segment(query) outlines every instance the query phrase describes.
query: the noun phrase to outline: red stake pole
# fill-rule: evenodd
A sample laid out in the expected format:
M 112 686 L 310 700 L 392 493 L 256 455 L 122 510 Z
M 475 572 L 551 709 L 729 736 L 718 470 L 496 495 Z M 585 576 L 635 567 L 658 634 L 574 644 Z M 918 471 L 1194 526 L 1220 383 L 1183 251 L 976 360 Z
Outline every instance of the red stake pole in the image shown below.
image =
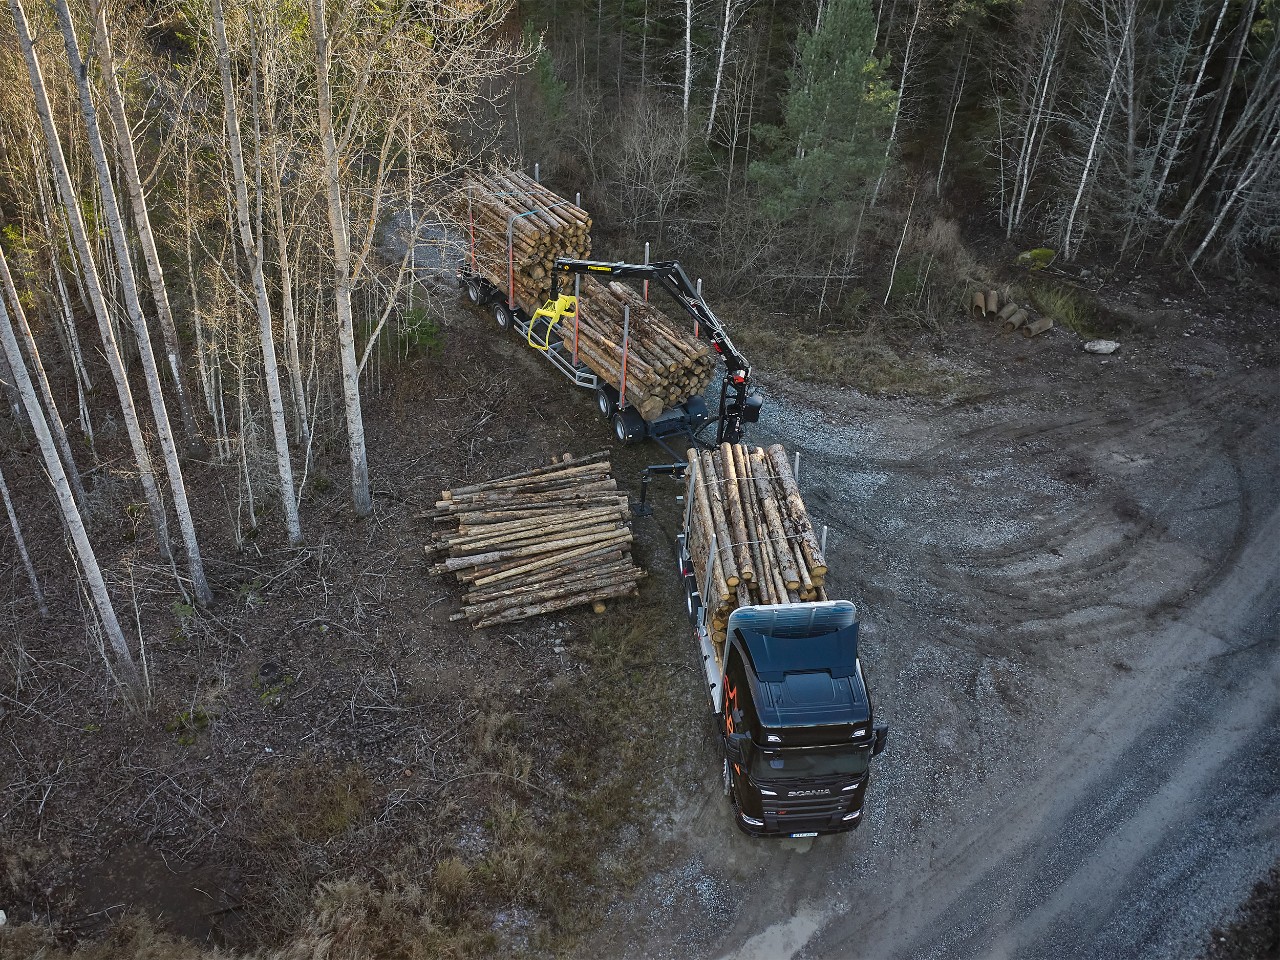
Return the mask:
M 643 298 L 646 303 L 649 301 L 649 281 L 647 278 L 643 283 Z M 645 246 L 645 257 L 644 262 L 647 267 L 650 263 L 650 242 L 646 241 Z

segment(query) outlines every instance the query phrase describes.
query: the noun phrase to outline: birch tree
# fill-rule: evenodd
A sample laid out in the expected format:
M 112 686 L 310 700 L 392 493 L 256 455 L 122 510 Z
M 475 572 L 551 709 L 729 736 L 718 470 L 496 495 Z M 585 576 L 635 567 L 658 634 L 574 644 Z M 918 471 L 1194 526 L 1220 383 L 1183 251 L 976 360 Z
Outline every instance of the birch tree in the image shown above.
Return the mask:
M 21 528 L 2 469 L 0 469 L 0 497 L 3 501 L 19 556 L 42 618 L 48 618 L 49 612 L 36 571 L 29 554 Z
M 151 293 L 166 350 L 166 356 L 185 433 L 189 441 L 197 437 L 197 429 L 186 388 L 178 338 L 163 268 L 156 245 L 133 144 L 133 135 L 126 113 L 106 19 L 106 4 L 101 0 L 89 0 L 96 54 L 100 63 L 102 80 L 122 182 L 128 198 L 139 247 L 146 269 Z
M 81 57 L 67 0 L 54 0 L 70 68 L 75 80 L 90 153 L 98 180 L 99 194 L 115 257 L 121 292 L 127 315 L 134 332 L 162 455 L 187 558 L 187 567 L 196 601 L 211 605 L 213 597 L 206 578 L 177 449 L 151 344 L 147 322 L 142 310 L 132 263 L 132 255 L 115 193 L 114 183 L 99 125 L 86 67 Z
M 79 262 L 82 286 L 97 321 L 103 346 L 103 352 L 112 376 L 139 476 L 162 555 L 168 560 L 171 551 L 165 510 L 136 411 L 132 394 L 116 338 L 113 320 L 110 313 L 86 227 L 46 90 L 40 64 L 20 0 L 8 0 L 34 97 L 70 238 Z
M 141 690 L 141 678 L 135 661 L 115 612 L 103 575 L 80 514 L 50 430 L 23 361 L 4 299 L 0 297 L 0 344 L 12 371 L 46 469 L 52 482 L 60 511 L 66 528 L 70 534 L 77 559 L 88 586 L 90 595 L 108 643 L 114 654 L 114 671 L 129 692 L 136 696 Z
M 289 543 L 300 543 L 302 538 L 279 377 L 272 324 L 272 315 L 263 266 L 263 248 L 261 234 L 255 236 L 251 223 L 251 214 L 238 111 L 232 82 L 223 8 L 220 0 L 212 0 L 212 24 L 225 117 L 234 191 L 236 217 L 241 245 L 250 267 L 264 366 L 264 370 L 279 479 L 280 495 Z
M 11 316 L 15 319 L 19 337 L 26 350 L 28 360 L 35 373 L 36 383 L 46 411 L 51 421 L 51 433 L 64 465 L 77 508 L 83 511 L 86 501 L 86 495 L 60 413 L 34 338 L 2 248 L 0 248 L 0 283 L 9 299 Z
M 357 516 L 366 516 L 373 512 L 359 390 L 359 372 L 356 355 L 351 302 L 351 245 L 344 209 L 330 85 L 331 52 L 324 0 L 312 0 L 312 22 L 317 84 L 317 105 L 327 207 L 333 249 L 334 301 L 337 318 L 343 392 L 351 470 L 354 508 Z

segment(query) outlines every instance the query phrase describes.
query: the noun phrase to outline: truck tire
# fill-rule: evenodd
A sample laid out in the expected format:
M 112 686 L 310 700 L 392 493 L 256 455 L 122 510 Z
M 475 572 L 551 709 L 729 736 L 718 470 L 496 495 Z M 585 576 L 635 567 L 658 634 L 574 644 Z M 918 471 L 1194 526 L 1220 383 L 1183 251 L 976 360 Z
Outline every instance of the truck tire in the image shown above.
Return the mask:
M 638 412 L 632 407 L 614 412 L 612 419 L 612 424 L 615 437 L 619 443 L 625 446 L 643 438 L 645 434 L 645 422 Z
M 479 304 L 481 300 L 481 289 L 478 281 L 472 280 L 467 280 L 465 284 L 468 297 L 473 304 Z
M 508 332 L 512 329 L 513 320 L 512 313 L 505 303 L 499 302 L 494 305 L 494 313 L 495 319 L 500 330 L 504 332 Z
M 598 385 L 595 392 L 597 410 L 602 419 L 609 420 L 611 419 L 615 410 L 615 406 L 613 401 L 607 390 L 603 385 Z

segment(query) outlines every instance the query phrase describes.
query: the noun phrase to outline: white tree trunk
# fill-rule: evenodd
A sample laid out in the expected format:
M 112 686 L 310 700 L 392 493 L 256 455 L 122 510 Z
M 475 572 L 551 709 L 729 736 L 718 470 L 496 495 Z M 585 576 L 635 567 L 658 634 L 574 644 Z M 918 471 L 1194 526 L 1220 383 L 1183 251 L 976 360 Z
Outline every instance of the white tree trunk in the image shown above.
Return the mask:
M 693 0 L 685 0 L 684 74 L 683 87 L 682 109 L 685 126 L 688 126 L 690 103 L 692 72 L 692 36 Z
M 15 540 L 17 549 L 42 618 L 48 618 L 49 612 L 36 571 L 30 557 L 2 470 L 0 470 L 0 497 L 3 501 Z
M 329 220 L 334 252 L 334 295 L 337 314 L 345 413 L 348 433 L 354 505 L 357 516 L 368 516 L 372 511 L 372 506 L 359 389 L 359 371 L 356 358 L 352 316 L 351 253 L 347 221 L 343 210 L 338 152 L 333 129 L 333 112 L 329 82 L 330 48 L 323 0 L 312 0 L 312 24 L 315 47 L 320 140 L 324 163 Z
M 77 509 L 84 510 L 86 497 L 73 454 L 36 342 L 30 328 L 2 248 L 0 248 L 0 281 L 9 299 L 11 316 L 15 319 L 19 335 L 26 349 L 28 359 L 34 372 L 40 394 L 51 422 L 51 428 L 54 440 L 67 472 Z
M 904 55 L 904 63 L 897 102 L 895 106 L 894 115 L 881 172 L 878 178 L 870 200 L 870 207 L 874 209 L 889 165 L 889 161 L 896 139 L 896 134 L 905 96 L 912 56 L 914 38 L 924 0 L 916 0 L 916 12 L 909 32 Z
M 713 91 L 705 137 L 709 139 L 713 132 L 719 97 L 723 76 L 728 40 L 733 27 L 734 13 L 732 8 L 733 0 L 725 0 L 724 11 Z
M 1070 260 L 1074 252 L 1073 237 L 1074 224 L 1092 172 L 1093 163 L 1101 133 L 1110 109 L 1110 104 L 1123 57 L 1116 57 L 1102 105 L 1094 129 L 1078 189 L 1069 215 L 1064 234 L 1064 258 Z M 1126 21 L 1125 35 L 1121 42 L 1121 48 L 1128 42 L 1128 38 L 1133 26 L 1134 11 Z
M 46 91 L 41 70 L 20 0 L 8 0 L 21 50 L 27 67 L 36 109 L 42 123 L 46 144 L 67 223 L 69 239 L 78 257 L 83 289 L 97 320 L 107 362 L 112 374 L 140 480 L 156 532 L 158 547 L 167 560 L 171 553 L 166 514 L 138 418 L 95 259 Z
M 1199 65 L 1196 76 L 1185 97 L 1183 110 L 1161 173 L 1153 194 L 1152 209 L 1156 209 L 1159 204 L 1170 173 L 1178 158 L 1181 143 L 1186 131 L 1187 125 L 1217 39 L 1218 34 L 1230 4 L 1231 0 L 1224 0 Z
M 109 643 L 115 655 L 116 669 L 130 692 L 136 696 L 141 688 L 141 678 L 117 617 L 95 554 L 90 542 L 47 423 L 24 365 L 8 312 L 0 297 L 0 346 L 10 365 L 27 414 L 33 427 L 46 469 L 52 481 L 59 507 L 89 587 L 91 597 Z
M 289 543 L 300 543 L 302 538 L 292 471 L 271 318 L 271 310 L 264 276 L 261 238 L 254 236 L 250 220 L 250 208 L 237 109 L 230 70 L 230 62 L 221 0 L 212 0 L 213 26 L 223 98 L 234 185 L 236 215 L 241 243 L 250 266 L 264 362 L 265 376 L 286 529 Z
M 87 67 L 81 59 L 67 0 L 56 0 L 55 5 L 62 30 L 68 61 L 75 79 L 92 159 L 97 173 L 104 216 L 114 249 L 123 299 L 136 339 L 163 459 L 188 562 L 188 570 L 196 600 L 202 604 L 212 604 L 213 597 L 206 579 L 177 449 L 150 340 L 150 334 L 142 311 L 123 221 L 116 198 L 113 181 L 88 81 Z
M 106 22 L 105 3 L 101 0 L 90 0 L 90 12 L 94 25 L 95 50 L 100 63 L 116 150 L 137 236 L 165 346 L 167 358 L 185 434 L 189 441 L 197 438 L 197 429 L 187 392 L 180 354 L 179 341 L 171 308 L 163 269 L 156 246 L 133 145 L 131 131 L 125 111 L 123 96 L 118 81 Z
M 1210 229 L 1188 261 L 1189 267 L 1194 267 L 1220 229 L 1241 195 L 1254 181 L 1262 171 L 1271 169 L 1280 155 L 1280 124 L 1276 128 L 1269 141 L 1264 144 L 1259 144 L 1246 166 L 1241 172 L 1227 200 L 1222 206 L 1214 220 Z
M 944 135 L 935 187 L 935 196 L 940 198 L 945 166 L 945 161 L 956 116 L 963 94 L 971 45 L 971 33 L 966 37 L 961 66 L 954 89 Z

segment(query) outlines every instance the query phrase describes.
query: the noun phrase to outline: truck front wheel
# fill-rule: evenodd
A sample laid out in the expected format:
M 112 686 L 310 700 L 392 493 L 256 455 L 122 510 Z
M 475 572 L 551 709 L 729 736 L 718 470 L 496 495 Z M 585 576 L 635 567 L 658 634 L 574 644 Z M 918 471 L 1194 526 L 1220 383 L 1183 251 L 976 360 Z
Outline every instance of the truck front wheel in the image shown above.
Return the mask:
M 480 303 L 481 297 L 481 289 L 479 283 L 473 279 L 465 282 L 466 291 L 469 299 L 474 304 Z

